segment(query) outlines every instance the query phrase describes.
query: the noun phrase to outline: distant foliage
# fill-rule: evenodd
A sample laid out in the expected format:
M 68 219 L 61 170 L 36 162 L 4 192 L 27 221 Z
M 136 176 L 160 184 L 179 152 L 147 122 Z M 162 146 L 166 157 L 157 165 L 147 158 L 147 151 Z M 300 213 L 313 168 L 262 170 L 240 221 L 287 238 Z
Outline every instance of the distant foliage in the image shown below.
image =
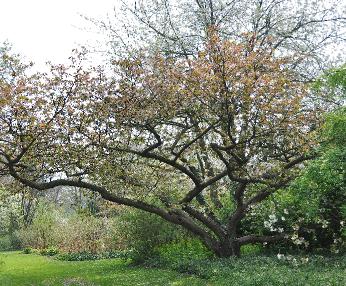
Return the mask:
M 117 249 L 120 247 L 116 238 L 115 229 L 115 223 L 111 218 L 96 217 L 92 215 L 83 213 L 67 214 L 61 209 L 42 202 L 31 225 L 27 227 L 20 229 L 18 233 L 21 243 L 23 247 L 29 247 L 40 250 L 42 255 L 54 255 L 58 252 L 77 253 L 83 252 L 96 253 Z
M 19 248 L 20 244 L 19 239 L 16 232 L 19 228 L 21 224 L 21 219 L 20 204 L 21 200 L 19 195 L 11 195 L 9 191 L 5 188 L 1 186 L 1 181 L 0 183 L 0 251 L 9 250 L 15 250 Z
M 58 223 L 60 219 L 58 210 L 51 205 L 46 205 L 45 203 L 41 202 L 31 225 L 22 228 L 18 231 L 18 235 L 20 239 L 21 243 L 23 247 L 31 247 L 37 249 L 45 249 L 51 246 L 56 246 L 58 242 L 58 236 L 57 229 Z
M 326 119 L 323 135 L 324 142 L 321 148 L 321 156 L 310 164 L 293 186 L 295 193 L 296 205 L 300 205 L 307 215 L 309 223 L 306 228 L 305 232 L 309 232 L 309 228 L 312 229 L 309 236 L 315 239 L 314 243 L 315 247 L 326 247 L 334 249 L 335 252 L 341 247 L 345 247 L 343 236 L 345 232 L 346 222 L 346 217 L 344 211 L 346 204 L 346 108 L 342 108 L 330 114 Z

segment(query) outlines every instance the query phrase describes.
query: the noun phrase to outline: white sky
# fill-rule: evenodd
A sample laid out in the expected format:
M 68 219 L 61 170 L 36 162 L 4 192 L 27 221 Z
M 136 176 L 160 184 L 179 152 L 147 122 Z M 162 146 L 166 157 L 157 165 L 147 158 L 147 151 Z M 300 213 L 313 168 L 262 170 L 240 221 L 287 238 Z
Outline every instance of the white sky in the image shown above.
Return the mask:
M 81 44 L 92 43 L 101 36 L 82 28 L 90 26 L 79 14 L 99 19 L 104 18 L 109 14 L 112 14 L 113 7 L 117 5 L 118 0 L 11 0 L 0 0 L 0 44 L 7 39 L 13 46 L 14 50 L 22 55 L 28 60 L 33 60 L 38 66 L 42 65 L 49 60 L 56 63 L 63 62 L 71 55 L 71 50 Z
M 42 67 L 46 61 L 50 60 L 55 63 L 64 63 L 71 54 L 71 50 L 79 45 L 77 44 L 95 46 L 97 40 L 102 40 L 101 36 L 95 32 L 87 31 L 87 27 L 91 27 L 89 23 L 79 15 L 81 14 L 92 18 L 101 19 L 105 19 L 108 14 L 113 15 L 113 8 L 119 6 L 119 0 L 0 0 L 0 46 L 3 41 L 8 40 L 13 46 L 14 50 L 24 56 L 28 60 L 33 60 L 36 64 L 36 68 Z

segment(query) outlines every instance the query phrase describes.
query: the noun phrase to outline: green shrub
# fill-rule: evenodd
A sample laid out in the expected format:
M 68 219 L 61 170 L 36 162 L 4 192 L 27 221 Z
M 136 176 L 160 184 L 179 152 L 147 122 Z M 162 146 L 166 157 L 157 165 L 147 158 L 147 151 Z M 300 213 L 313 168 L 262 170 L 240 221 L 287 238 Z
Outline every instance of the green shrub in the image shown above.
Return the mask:
M 321 136 L 323 141 L 319 149 L 319 157 L 309 163 L 298 179 L 292 185 L 292 191 L 295 197 L 294 205 L 300 207 L 298 217 L 304 218 L 300 233 L 309 243 L 309 249 L 314 250 L 320 248 L 336 252 L 346 249 L 346 245 L 342 238 L 345 226 L 346 217 L 343 210 L 346 206 L 345 161 L 346 163 L 346 108 L 343 107 L 328 115 L 325 122 Z
M 29 247 L 25 247 L 22 251 L 23 254 L 29 254 L 33 253 L 34 249 L 33 251 L 33 248 Z
M 12 249 L 12 242 L 10 236 L 10 235 L 6 234 L 8 235 L 4 235 L 0 236 L 0 251 L 7 251 Z
M 58 254 L 59 253 L 59 249 L 55 247 L 47 247 L 49 248 L 40 250 L 40 254 L 44 256 L 54 256 Z
M 20 240 L 17 235 L 17 232 L 12 232 L 14 233 L 9 233 L 2 235 L 0 235 L 0 251 L 3 251 L 16 250 L 20 249 Z
M 83 251 L 84 252 L 68 253 L 63 253 L 58 255 L 57 258 L 58 260 L 69 261 L 80 261 L 91 260 L 95 260 L 100 259 L 99 255 L 94 253 Z
M 154 256 L 158 247 L 167 243 L 174 241 L 185 234 L 181 229 L 165 221 L 158 216 L 149 214 L 142 211 L 129 209 L 120 214 L 117 220 L 117 231 L 118 239 L 123 246 L 123 249 L 127 251 L 128 257 L 132 259 L 134 263 L 141 263 Z
M 94 260 L 105 259 L 122 258 L 126 258 L 126 254 L 123 252 L 117 251 L 119 252 L 111 251 L 100 253 L 93 253 L 85 251 L 81 252 L 71 253 L 62 253 L 56 256 L 57 260 L 70 261 L 79 261 Z

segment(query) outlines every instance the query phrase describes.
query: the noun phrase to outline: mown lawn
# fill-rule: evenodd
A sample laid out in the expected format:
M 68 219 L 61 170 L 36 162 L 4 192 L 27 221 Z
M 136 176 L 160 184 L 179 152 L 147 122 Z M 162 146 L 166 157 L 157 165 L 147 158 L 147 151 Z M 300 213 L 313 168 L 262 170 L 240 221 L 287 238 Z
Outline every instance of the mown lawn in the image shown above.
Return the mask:
M 165 270 L 149 269 L 129 266 L 123 261 L 119 259 L 113 259 L 93 261 L 72 262 L 55 260 L 50 258 L 32 254 L 22 254 L 18 252 L 4 252 L 0 254 L 0 286 L 17 286 L 34 285 L 51 286 L 60 285 L 67 286 L 116 285 L 192 285 L 207 285 L 204 280 L 191 276 L 180 274 L 176 272 Z
M 274 257 L 247 256 L 241 259 L 213 261 L 209 262 L 192 264 L 186 267 L 187 272 L 194 273 L 200 276 L 179 273 L 174 271 L 152 268 L 134 267 L 119 259 L 113 259 L 93 261 L 71 262 L 54 260 L 54 259 L 33 254 L 22 254 L 18 252 L 2 252 L 0 256 L 0 286 L 18 286 L 33 285 L 52 286 L 56 285 L 69 286 L 134 285 L 202 285 L 214 286 L 225 285 L 275 285 L 310 286 L 346 285 L 346 257 L 327 258 L 319 257 L 312 258 L 307 264 L 293 264 L 289 262 L 281 261 Z

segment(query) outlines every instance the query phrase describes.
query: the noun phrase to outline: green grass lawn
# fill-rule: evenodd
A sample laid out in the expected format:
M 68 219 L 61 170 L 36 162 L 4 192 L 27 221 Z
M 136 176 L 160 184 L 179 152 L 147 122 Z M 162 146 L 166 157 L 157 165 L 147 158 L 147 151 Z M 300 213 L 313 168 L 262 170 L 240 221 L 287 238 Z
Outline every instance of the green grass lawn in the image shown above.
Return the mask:
M 0 257 L 0 286 L 14 286 L 37 285 L 50 286 L 57 285 L 68 286 L 131 285 L 209 285 L 213 286 L 226 285 L 263 285 L 274 286 L 278 285 L 309 286 L 346 285 L 346 257 L 323 258 L 319 257 L 312 258 L 308 263 L 295 265 L 286 261 L 279 261 L 276 257 L 246 256 L 241 259 L 220 260 L 208 262 L 192 264 L 184 270 L 197 274 L 201 277 L 193 275 L 183 274 L 173 271 L 153 268 L 135 267 L 119 259 L 109 259 L 105 260 L 76 262 L 60 261 L 54 259 L 33 254 L 23 254 L 19 252 L 1 252 Z
M 83 285 L 87 286 L 96 285 L 168 285 L 207 285 L 204 280 L 191 276 L 180 274 L 176 272 L 165 270 L 149 269 L 129 266 L 123 261 L 119 259 L 113 259 L 93 261 L 72 262 L 55 260 L 51 258 L 32 254 L 22 254 L 18 252 L 4 252 L 0 254 L 0 286 L 17 286 L 34 285 L 51 286 L 55 285 L 72 286 Z

